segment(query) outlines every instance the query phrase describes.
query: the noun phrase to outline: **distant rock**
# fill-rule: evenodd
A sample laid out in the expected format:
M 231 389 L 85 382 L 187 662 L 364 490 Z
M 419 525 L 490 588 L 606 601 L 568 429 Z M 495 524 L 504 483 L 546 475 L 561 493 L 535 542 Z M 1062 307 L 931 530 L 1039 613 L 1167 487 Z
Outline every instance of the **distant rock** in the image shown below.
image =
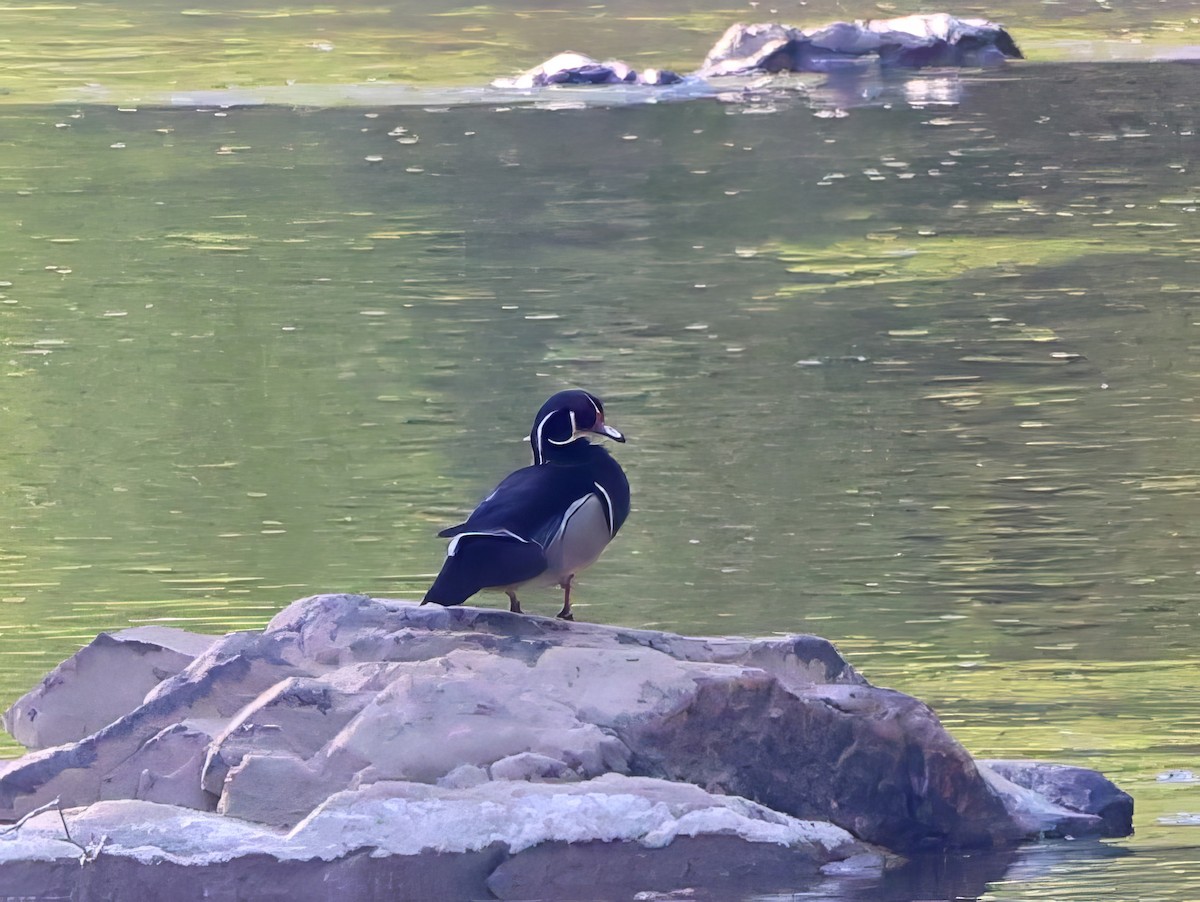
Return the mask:
M 493 85 L 503 88 L 530 89 L 556 85 L 633 85 L 667 86 L 686 81 L 702 84 L 706 79 L 762 73 L 797 72 L 830 72 L 862 70 L 873 61 L 886 68 L 918 69 L 929 67 L 993 67 L 1024 56 L 1005 27 L 982 18 L 961 19 L 941 13 L 886 19 L 835 23 L 808 29 L 777 23 L 733 24 L 712 47 L 699 69 L 686 78 L 672 71 L 647 68 L 639 72 L 620 60 L 599 61 L 574 51 L 562 52 L 514 78 L 496 80 Z
M 1132 801 L 1098 773 L 1035 762 L 975 762 L 921 701 L 869 685 L 825 639 L 802 635 L 771 639 L 699 638 L 562 621 L 469 607 L 435 608 L 359 596 L 327 595 L 297 601 L 263 629 L 188 644 L 199 655 L 135 701 L 126 693 L 113 721 L 97 729 L 75 709 L 91 697 L 77 681 L 118 687 L 147 652 L 135 642 L 103 642 L 106 672 L 90 669 L 99 658 L 91 645 L 57 670 L 56 691 L 34 690 L 40 716 L 62 725 L 59 746 L 37 750 L 0 768 L 0 819 L 15 820 L 58 799 L 77 845 L 108 837 L 92 866 L 134 882 L 151 879 L 128 869 L 141 860 L 205 869 L 205 886 L 281 879 L 280 861 L 352 896 L 403 871 L 413 896 L 456 855 L 472 893 L 527 899 L 531 887 L 553 886 L 555 898 L 583 898 L 636 872 L 644 889 L 678 889 L 682 874 L 733 874 L 797 888 L 803 875 L 883 866 L 891 853 L 1001 846 L 1041 835 L 1123 835 L 1131 829 Z M 63 841 L 58 812 L 46 810 L 0 838 L 0 885 L 19 873 L 46 880 L 81 850 Z M 355 863 L 364 851 L 391 864 Z M 12 711 L 34 708 L 28 695 Z
M 1002 64 L 1006 59 L 1024 57 L 1004 26 L 982 19 L 959 19 L 942 13 L 883 20 L 860 20 L 852 23 L 838 22 L 810 30 L 772 23 L 732 25 L 711 49 L 696 75 L 702 78 L 749 74 L 755 72 L 826 72 L 858 67 L 868 58 L 877 58 L 882 67 L 919 68 L 936 66 L 987 67 Z
M 855 22 L 856 27 L 878 36 L 880 43 L 878 52 L 882 66 L 917 68 L 945 66 L 989 67 L 1001 65 L 1009 59 L 1024 58 L 1014 39 L 1002 25 L 980 18 L 959 19 L 944 13 L 926 15 L 915 15 L 892 19 Z
M 501 79 L 496 82 L 496 86 L 522 89 L 555 85 L 605 85 L 628 84 L 659 86 L 676 84 L 683 80 L 681 76 L 668 70 L 648 68 L 639 72 L 620 60 L 598 61 L 580 53 L 567 51 L 558 54 L 513 79 Z

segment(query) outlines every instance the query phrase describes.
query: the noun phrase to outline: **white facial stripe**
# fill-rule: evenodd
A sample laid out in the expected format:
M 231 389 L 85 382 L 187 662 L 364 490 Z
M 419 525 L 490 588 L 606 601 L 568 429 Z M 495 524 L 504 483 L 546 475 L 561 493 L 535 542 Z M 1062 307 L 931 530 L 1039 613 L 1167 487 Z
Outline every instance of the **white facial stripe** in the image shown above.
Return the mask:
M 610 538 L 613 534 L 616 526 L 615 519 L 615 513 L 612 500 L 609 494 L 598 482 L 594 482 L 595 487 L 598 489 L 607 509 L 607 519 L 610 530 Z
M 574 441 L 578 432 L 574 410 L 568 410 L 571 426 L 571 433 L 567 439 L 563 441 L 557 441 L 551 438 L 547 440 L 552 444 L 560 446 L 568 444 Z
M 595 410 L 598 418 L 603 418 L 603 413 L 600 408 L 595 399 L 589 394 L 585 394 L 585 395 Z
M 554 414 L 554 410 L 544 417 L 538 424 L 535 431 L 535 448 L 534 452 L 535 458 L 535 464 L 541 464 L 544 462 L 543 439 L 543 430 L 546 423 Z

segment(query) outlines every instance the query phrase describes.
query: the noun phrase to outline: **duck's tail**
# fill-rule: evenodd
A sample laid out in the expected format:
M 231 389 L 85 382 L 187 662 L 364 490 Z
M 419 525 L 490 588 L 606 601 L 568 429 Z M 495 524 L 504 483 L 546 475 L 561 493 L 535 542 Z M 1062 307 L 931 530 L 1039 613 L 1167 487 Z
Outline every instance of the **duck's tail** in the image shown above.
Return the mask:
M 542 546 L 507 531 L 461 533 L 455 536 L 449 547 L 446 559 L 440 572 L 421 603 L 434 603 L 446 606 L 461 604 L 477 592 L 487 588 L 502 589 L 528 581 L 545 571 L 547 564 Z

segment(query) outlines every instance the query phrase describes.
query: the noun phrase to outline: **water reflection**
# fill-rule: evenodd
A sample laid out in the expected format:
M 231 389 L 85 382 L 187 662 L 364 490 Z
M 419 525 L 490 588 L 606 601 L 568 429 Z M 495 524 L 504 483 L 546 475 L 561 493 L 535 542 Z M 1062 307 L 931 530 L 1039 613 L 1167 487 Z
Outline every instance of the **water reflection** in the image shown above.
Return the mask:
M 1024 849 L 1021 853 L 1011 852 L 978 853 L 946 856 L 917 856 L 880 874 L 849 877 L 844 875 L 828 878 L 809 890 L 791 891 L 782 894 L 754 896 L 754 902 L 799 902 L 803 900 L 826 900 L 842 902 L 910 902 L 917 899 L 933 899 L 962 900 L 980 898 L 989 885 L 1002 879 L 1018 860 L 1026 858 L 1030 853 Z
M 799 902 L 803 900 L 825 900 L 843 902 L 908 902 L 919 899 L 974 900 L 1012 900 L 1046 898 L 1048 892 L 1054 899 L 1081 900 L 1098 898 L 1097 893 L 1108 893 L 1104 882 L 1123 872 L 1143 870 L 1152 862 L 1134 855 L 1117 844 L 1095 841 L 1054 840 L 1032 844 L 1018 850 L 945 856 L 919 856 L 881 874 L 829 878 L 810 889 L 749 896 L 751 902 Z M 705 898 L 702 888 L 696 898 Z M 1097 880 L 1098 872 L 1106 875 Z
M 803 73 L 723 78 L 707 81 L 692 77 L 672 86 L 610 85 L 600 90 L 586 86 L 556 85 L 549 88 L 517 89 L 500 85 L 451 87 L 398 84 L 296 84 L 146 93 L 142 102 L 188 110 L 205 109 L 218 111 L 276 105 L 311 107 L 452 107 L 466 105 L 518 105 L 551 112 L 715 100 L 739 107 L 742 114 L 772 113 L 799 105 L 810 105 L 819 117 L 845 117 L 848 109 L 905 105 L 918 109 L 956 106 L 962 100 L 971 80 L 958 73 L 898 72 L 865 65 L 861 70 L 827 75 Z M 107 89 L 94 86 L 73 99 L 93 104 L 116 100 Z M 991 79 L 1016 76 L 997 73 Z

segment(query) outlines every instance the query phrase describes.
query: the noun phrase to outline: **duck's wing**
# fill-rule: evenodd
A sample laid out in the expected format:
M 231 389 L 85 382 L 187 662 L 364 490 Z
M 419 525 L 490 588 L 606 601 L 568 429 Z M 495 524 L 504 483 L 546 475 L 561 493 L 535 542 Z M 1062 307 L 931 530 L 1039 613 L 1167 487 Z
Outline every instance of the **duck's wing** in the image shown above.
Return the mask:
M 514 586 L 539 576 L 547 567 L 546 557 L 541 546 L 504 529 L 491 532 L 461 532 L 452 539 L 442 569 L 422 601 L 445 605 L 460 604 L 482 589 Z
M 576 468 L 542 466 L 524 468 L 509 475 L 472 513 L 465 522 L 441 531 L 438 535 L 451 538 L 442 570 L 424 600 L 447 605 L 459 604 L 481 589 L 511 587 L 543 574 L 548 566 L 545 550 L 560 531 L 565 516 L 579 500 L 595 490 Z
M 530 466 L 511 473 L 478 505 L 465 522 L 438 532 L 440 536 L 450 538 L 471 533 L 509 533 L 519 538 L 545 544 L 554 534 L 565 513 L 578 499 L 595 490 L 593 485 L 578 468 L 551 466 Z

